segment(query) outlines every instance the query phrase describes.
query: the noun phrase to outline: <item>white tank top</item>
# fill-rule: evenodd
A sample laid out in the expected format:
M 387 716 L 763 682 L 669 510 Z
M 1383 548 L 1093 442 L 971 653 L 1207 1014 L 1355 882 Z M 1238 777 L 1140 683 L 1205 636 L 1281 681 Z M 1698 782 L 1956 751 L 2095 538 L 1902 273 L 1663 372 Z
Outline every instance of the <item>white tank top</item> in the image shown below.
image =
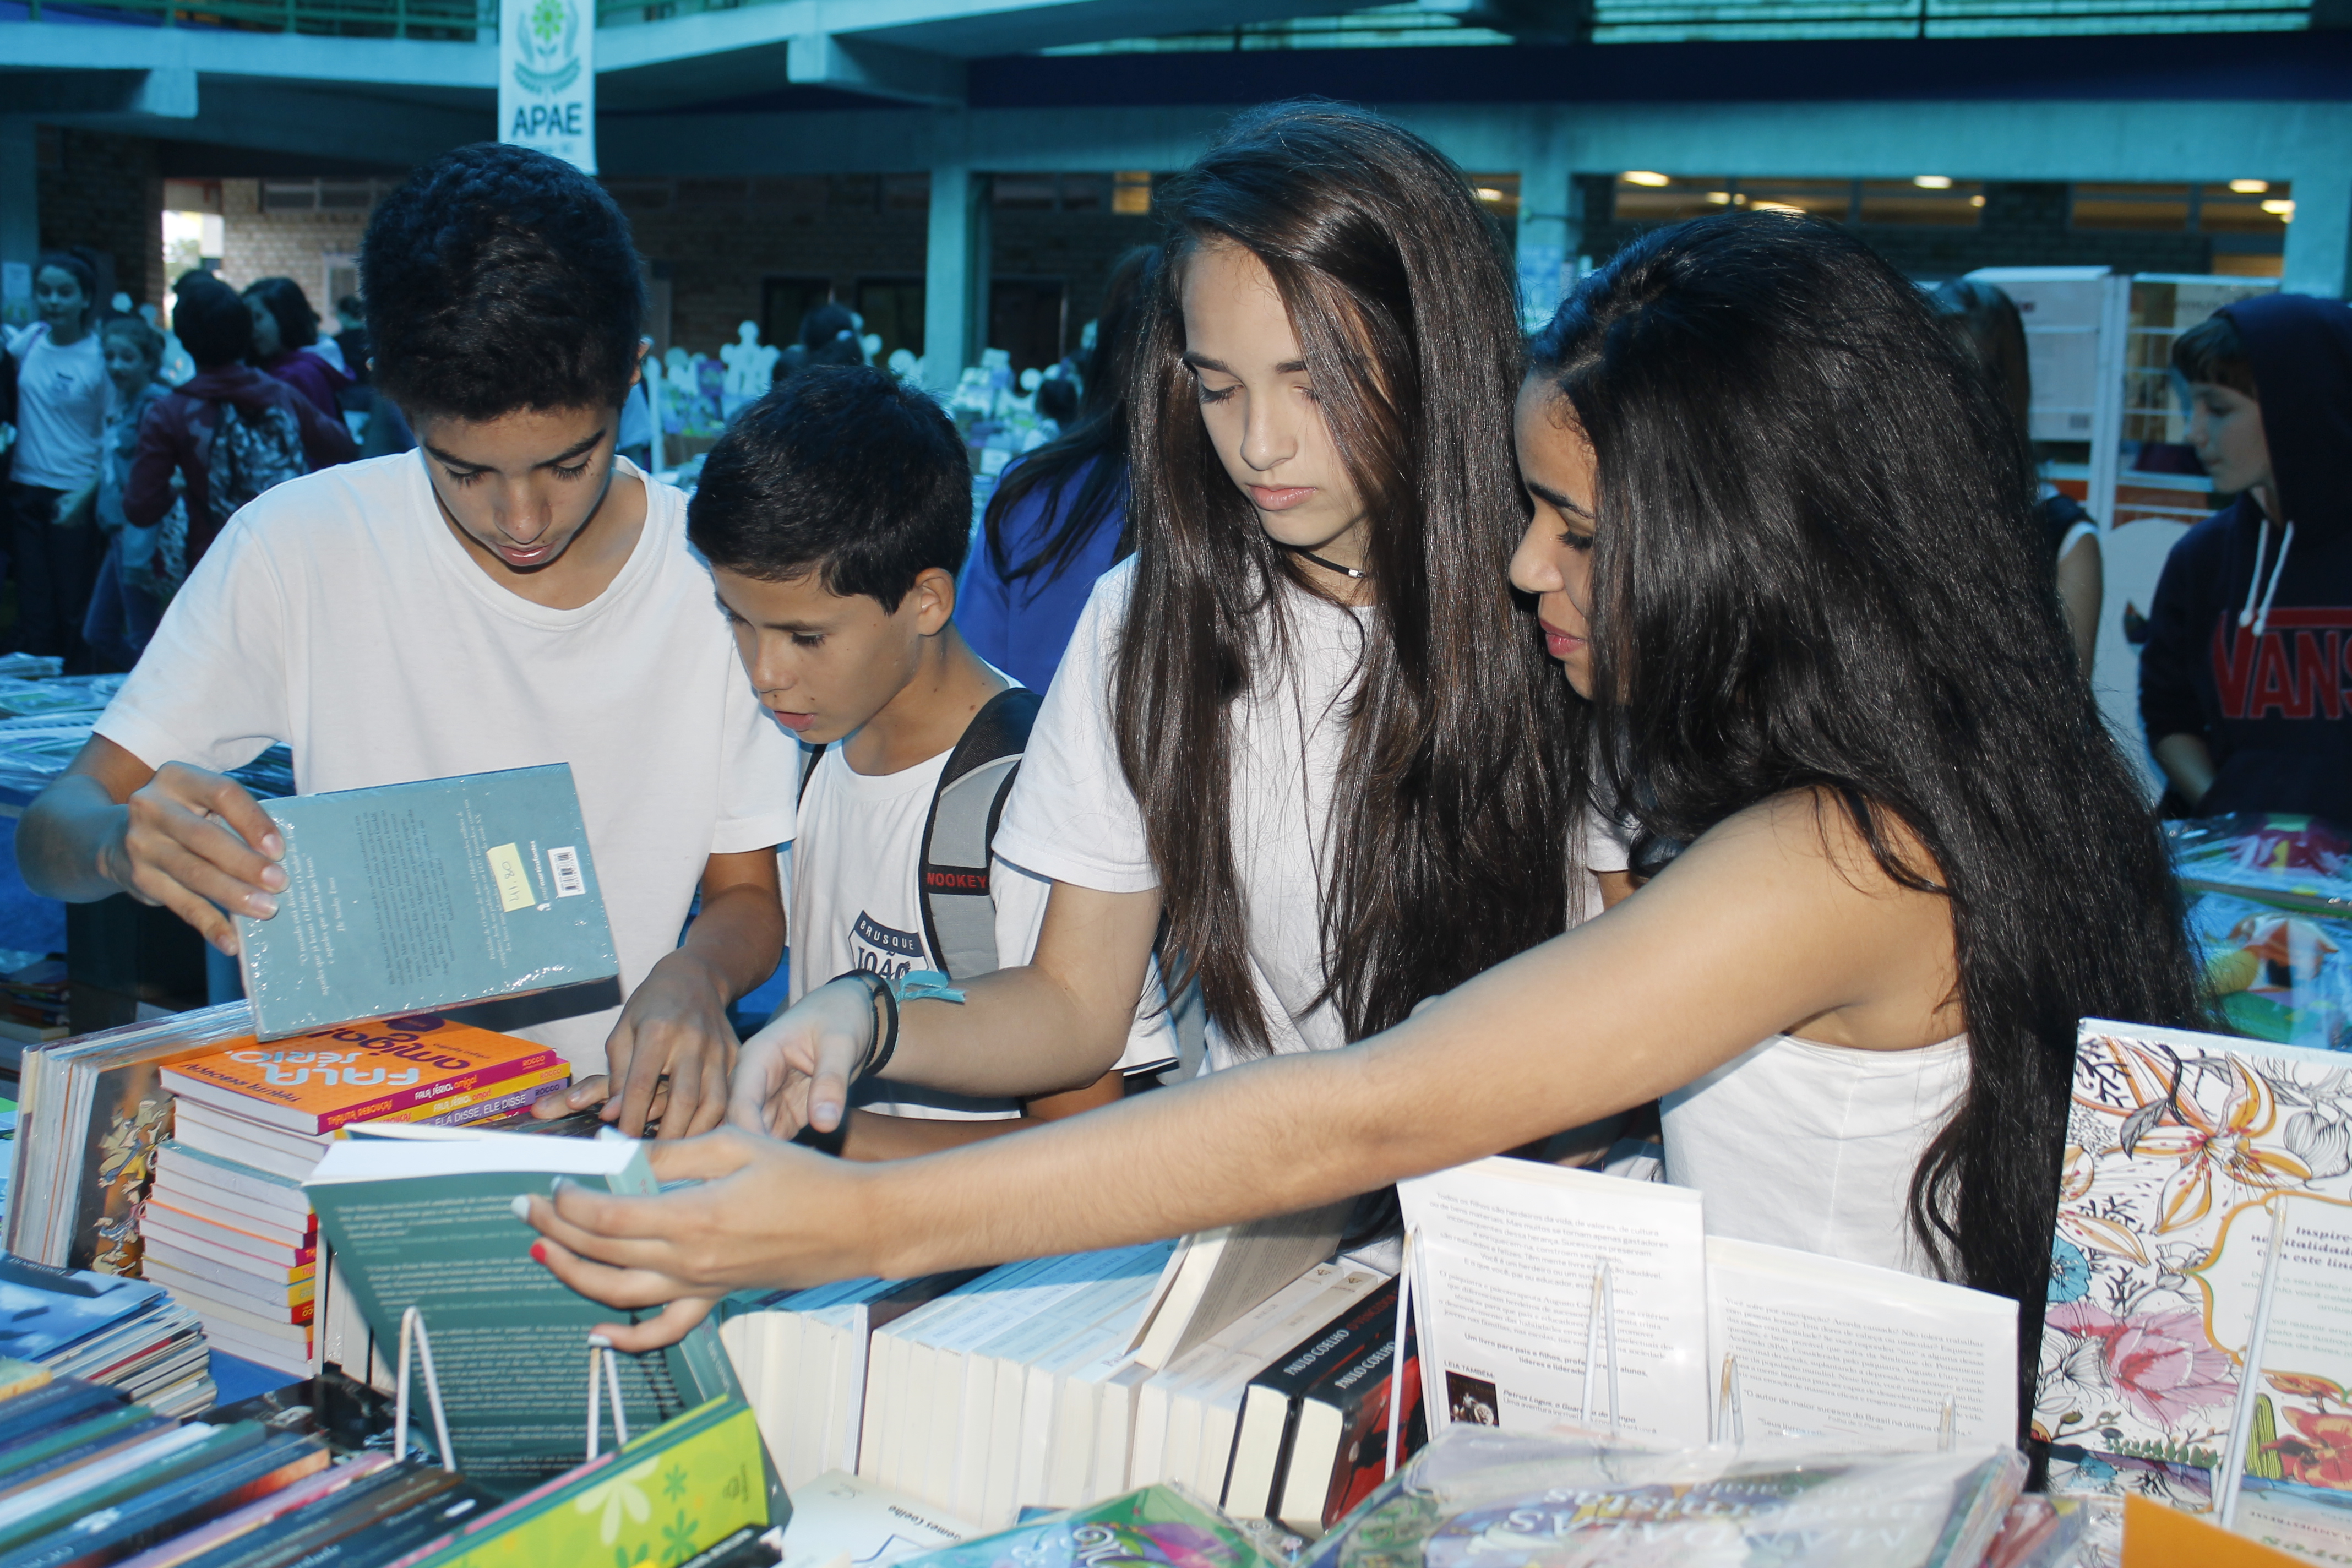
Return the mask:
M 1783 1035 L 1771 1037 L 1662 1100 L 1667 1181 L 1702 1192 L 1706 1232 L 1924 1274 L 1929 1270 L 1910 1233 L 1906 1207 L 1912 1175 L 1927 1144 L 1943 1129 L 1968 1085 L 1967 1036 L 1913 1050 L 1881 1051 L 1833 1047 Z

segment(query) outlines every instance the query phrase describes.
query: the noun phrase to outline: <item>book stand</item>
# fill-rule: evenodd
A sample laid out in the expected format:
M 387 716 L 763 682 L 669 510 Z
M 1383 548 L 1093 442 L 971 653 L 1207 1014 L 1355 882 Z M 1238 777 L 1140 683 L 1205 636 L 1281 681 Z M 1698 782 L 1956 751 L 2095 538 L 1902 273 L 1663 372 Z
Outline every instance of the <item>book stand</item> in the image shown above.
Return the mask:
M 412 1305 L 403 1312 L 400 1331 L 394 1429 L 395 1456 L 404 1458 L 408 1450 L 412 1343 L 422 1366 L 425 1393 L 432 1415 L 442 1469 L 454 1474 L 457 1470 L 426 1328 L 420 1310 Z M 617 1448 L 627 1444 L 629 1436 L 619 1382 L 616 1353 L 604 1335 L 588 1335 L 589 1373 L 585 1458 L 592 1461 L 599 1456 L 602 1429 L 599 1394 L 607 1397 Z
M 395 1458 L 404 1458 L 408 1450 L 411 1352 L 412 1339 L 421 1358 L 425 1382 L 443 1470 L 455 1474 L 457 1469 L 428 1335 L 420 1310 L 412 1305 L 403 1312 L 400 1328 L 394 1433 Z
M 1740 1384 L 1736 1353 L 1727 1353 L 1723 1359 L 1712 1440 L 1718 1444 L 1728 1443 L 1736 1447 L 1745 1444 Z M 1947 1395 L 1939 1409 L 1936 1433 L 1936 1452 L 1952 1452 L 1957 1445 L 1957 1392 Z
M 602 1426 L 598 1406 L 600 1373 L 608 1396 L 616 1449 L 627 1444 L 629 1437 L 618 1379 L 616 1355 L 608 1340 L 593 1333 L 588 1337 L 589 1361 L 586 1458 L 592 1460 L 598 1457 Z
M 1584 1388 L 1580 1424 L 1589 1430 L 1593 1427 L 1593 1396 L 1598 1374 L 1606 1374 L 1608 1404 L 1607 1426 L 1611 1441 L 1618 1440 L 1621 1429 L 1619 1348 L 1615 1324 L 1613 1277 L 1610 1261 L 1603 1258 L 1594 1272 L 1587 1338 Z M 1398 1310 L 1388 1396 L 1385 1478 L 1393 1476 L 1396 1468 L 1408 1331 L 1416 1292 L 1419 1227 L 1405 1234 L 1400 1261 Z M 1424 1349 L 1423 1375 L 1430 1436 L 1436 1436 L 1445 1406 L 1438 1398 L 1437 1363 Z M 1736 1378 L 1729 1357 L 1726 1358 L 1727 1404 L 1736 1412 Z
M 1593 1276 L 1591 1305 L 1588 1320 L 1584 1387 L 1580 1425 L 1591 1429 L 1596 1363 L 1605 1365 L 1608 1388 L 1608 1424 L 1611 1441 L 1616 1441 L 1620 1433 L 1620 1406 L 1618 1347 L 1614 1319 L 1613 1278 L 1609 1259 L 1602 1258 Z

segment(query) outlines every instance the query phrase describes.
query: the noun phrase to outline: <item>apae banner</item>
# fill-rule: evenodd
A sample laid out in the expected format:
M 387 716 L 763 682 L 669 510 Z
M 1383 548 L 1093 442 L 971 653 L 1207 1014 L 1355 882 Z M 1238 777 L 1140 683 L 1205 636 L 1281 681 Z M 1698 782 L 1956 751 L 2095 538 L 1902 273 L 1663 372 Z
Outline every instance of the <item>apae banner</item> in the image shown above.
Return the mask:
M 591 175 L 596 172 L 594 129 L 594 0 L 501 0 L 499 115 L 501 141 L 527 146 L 566 160 Z

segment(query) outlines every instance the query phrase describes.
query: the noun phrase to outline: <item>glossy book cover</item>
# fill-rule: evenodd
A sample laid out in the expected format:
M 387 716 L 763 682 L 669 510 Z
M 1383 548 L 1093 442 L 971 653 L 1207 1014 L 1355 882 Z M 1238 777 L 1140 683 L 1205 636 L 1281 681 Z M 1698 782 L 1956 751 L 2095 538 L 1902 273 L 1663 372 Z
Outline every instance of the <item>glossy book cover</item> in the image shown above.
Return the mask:
M 543 1076 L 562 1064 L 558 1052 L 533 1042 L 469 1026 L 428 1012 L 343 1025 L 265 1044 L 256 1037 L 231 1043 L 226 1049 L 165 1067 L 161 1079 L 173 1094 L 307 1135 L 321 1135 L 347 1124 L 386 1118 L 428 1118 L 441 1102 L 474 1104 L 498 1085 Z
M 286 839 L 287 887 L 271 919 L 236 918 L 245 983 L 261 1039 L 276 1039 L 353 1021 L 531 994 L 618 976 L 617 958 L 571 771 L 559 764 L 263 802 Z

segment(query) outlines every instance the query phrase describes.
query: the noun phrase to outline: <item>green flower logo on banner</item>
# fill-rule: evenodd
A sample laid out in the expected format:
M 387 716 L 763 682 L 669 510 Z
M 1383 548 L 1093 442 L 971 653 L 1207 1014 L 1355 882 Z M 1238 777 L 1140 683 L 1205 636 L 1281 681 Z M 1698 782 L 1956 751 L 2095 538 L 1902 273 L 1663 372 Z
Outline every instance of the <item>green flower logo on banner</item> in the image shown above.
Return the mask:
M 581 64 L 576 54 L 581 20 L 576 0 L 520 0 L 514 16 L 520 49 L 515 70 L 517 83 L 528 91 L 545 96 L 565 91 L 580 75 Z

